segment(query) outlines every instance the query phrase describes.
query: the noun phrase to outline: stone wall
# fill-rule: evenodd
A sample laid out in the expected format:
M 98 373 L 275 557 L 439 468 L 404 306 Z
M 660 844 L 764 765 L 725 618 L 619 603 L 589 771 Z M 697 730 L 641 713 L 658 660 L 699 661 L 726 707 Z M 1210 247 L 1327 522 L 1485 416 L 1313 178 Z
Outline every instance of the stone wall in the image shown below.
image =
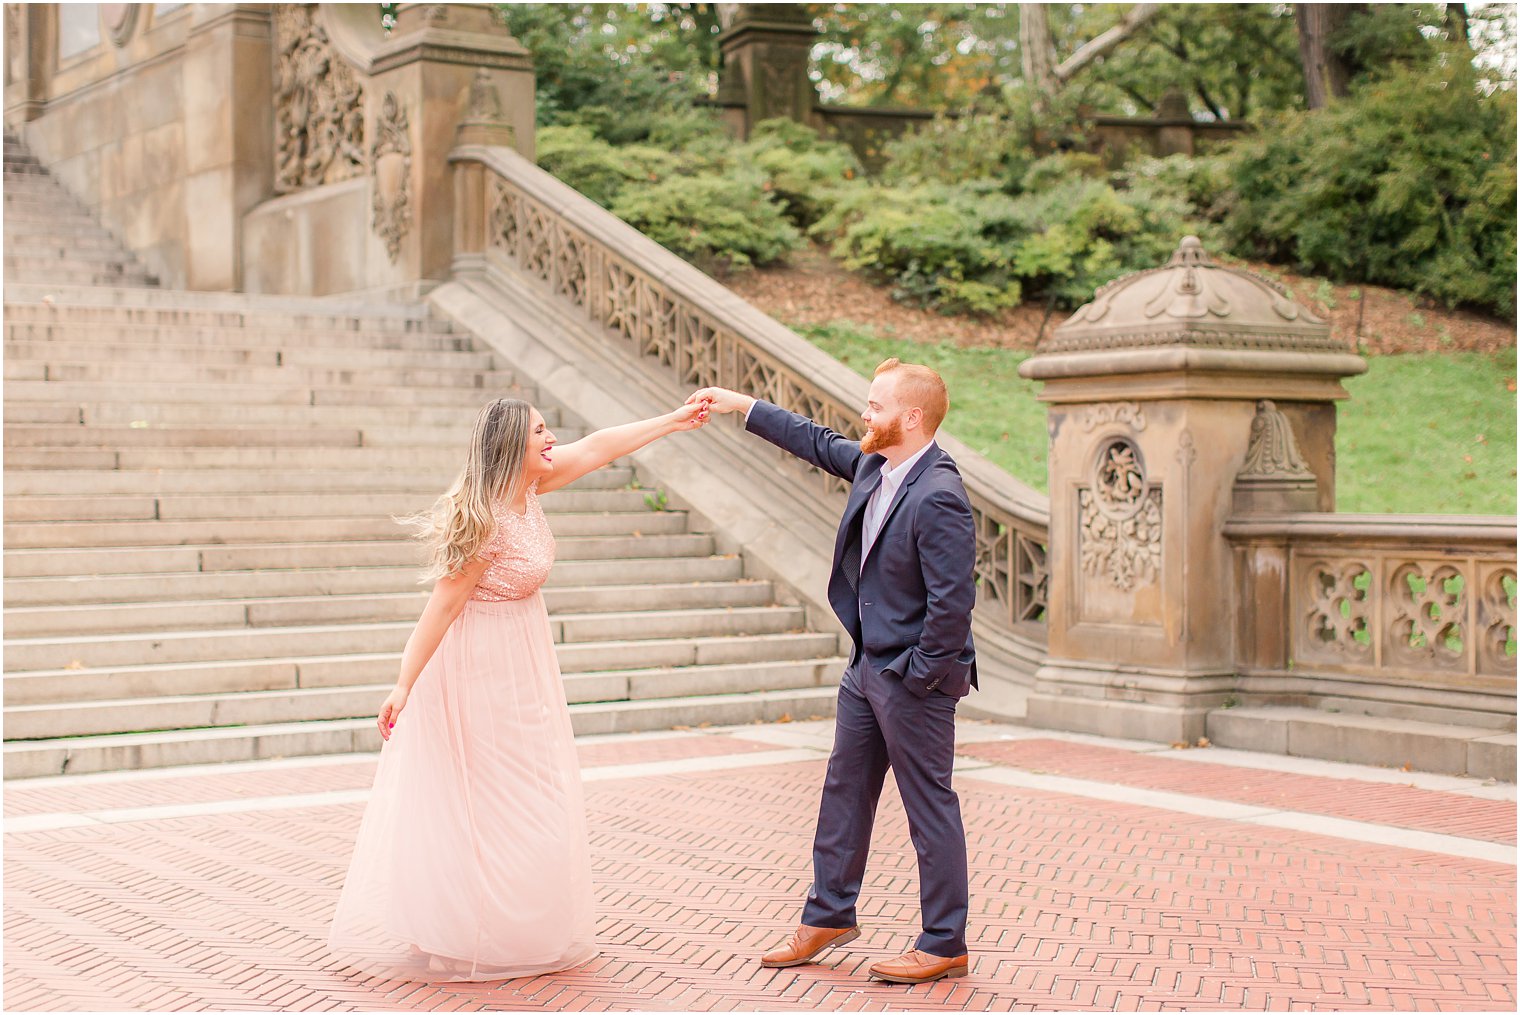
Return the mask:
M 374 4 L 6 4 L 5 120 L 46 164 L 168 287 L 309 295 L 414 288 L 446 278 L 453 251 L 453 175 L 446 160 L 462 128 L 533 155 L 534 101 L 531 58 L 485 5 L 400 4 L 394 31 L 385 32 Z
M 7 39 L 16 45 L 6 61 L 6 123 L 22 134 L 37 156 L 119 236 L 167 285 L 206 290 L 236 290 L 240 276 L 238 236 L 242 214 L 270 195 L 272 124 L 268 102 L 270 67 L 270 18 L 268 5 L 153 4 L 105 5 L 6 4 Z

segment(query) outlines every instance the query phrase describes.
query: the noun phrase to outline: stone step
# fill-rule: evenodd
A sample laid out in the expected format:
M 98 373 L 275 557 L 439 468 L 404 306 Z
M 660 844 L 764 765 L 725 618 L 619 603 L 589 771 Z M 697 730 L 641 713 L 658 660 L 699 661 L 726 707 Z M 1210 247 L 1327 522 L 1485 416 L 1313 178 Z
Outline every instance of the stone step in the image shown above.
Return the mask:
M 439 428 L 464 428 L 467 435 L 483 400 L 477 396 L 458 406 L 419 406 L 387 407 L 191 402 L 112 402 L 106 403 L 6 401 L 3 407 L 5 424 L 66 424 L 106 426 L 140 423 L 178 426 L 219 424 L 264 426 L 299 423 L 319 427 L 393 428 L 398 427 Z M 569 443 L 559 432 L 563 424 L 552 409 L 544 414 L 545 420 L 555 431 L 560 443 Z
M 179 630 L 105 635 L 38 638 L 7 638 L 4 642 L 7 672 L 235 660 L 266 654 L 281 656 L 357 653 L 380 650 L 400 652 L 416 621 L 187 631 Z M 802 629 L 804 613 L 800 607 L 766 606 L 725 608 L 624 611 L 551 617 L 554 641 L 573 643 L 788 633 Z
M 255 385 L 239 383 L 193 384 L 154 383 L 152 404 L 263 405 L 300 405 L 366 408 L 457 407 L 479 410 L 491 397 L 514 397 L 533 402 L 539 397 L 535 387 L 518 381 L 490 392 L 472 388 L 349 385 L 343 386 L 290 384 L 274 385 Z M 4 384 L 5 401 L 56 404 L 143 404 L 143 391 L 111 381 L 52 381 L 40 379 L 33 380 L 11 379 Z
M 119 521 L 154 520 L 166 522 L 216 520 L 275 520 L 285 518 L 317 518 L 333 520 L 408 515 L 429 506 L 442 491 L 432 487 L 426 491 L 395 493 L 336 493 L 258 494 L 231 496 L 163 495 L 71 497 L 7 497 L 4 511 L 9 524 L 49 524 L 71 520 Z M 613 531 L 653 533 L 675 531 L 684 515 L 676 512 L 657 512 L 630 497 L 618 497 L 625 510 L 573 510 L 569 500 L 550 494 L 541 500 L 545 511 L 552 519 L 556 533 L 563 535 L 605 534 Z M 611 502 L 611 495 L 596 499 Z M 165 545 L 151 539 L 151 545 Z
M 4 686 L 5 706 L 68 706 L 80 702 L 130 698 L 358 686 L 394 680 L 402 658 L 399 650 L 391 652 L 364 652 L 302 657 L 263 656 L 253 659 L 43 670 L 5 674 Z M 843 665 L 835 658 L 839 643 L 834 636 L 808 632 L 736 637 L 722 636 L 560 644 L 555 651 L 564 675 L 725 666 L 749 666 L 781 662 L 819 663 L 842 673 Z
M 173 546 L 190 544 L 279 543 L 320 539 L 352 541 L 363 540 L 393 540 L 406 531 L 395 519 L 425 511 L 437 494 L 424 496 L 408 495 L 374 498 L 381 503 L 405 506 L 384 514 L 357 516 L 331 516 L 309 511 L 303 516 L 208 518 L 152 518 L 151 506 L 172 504 L 172 500 L 146 501 L 150 509 L 141 521 L 62 521 L 5 523 L 3 530 L 8 549 L 87 549 L 96 547 Z M 638 512 L 557 514 L 551 524 L 559 539 L 582 537 L 657 538 L 685 532 L 687 523 L 684 513 L 645 511 Z M 119 498 L 125 504 L 142 506 L 143 498 Z
M 6 706 L 4 717 L 8 743 L 68 737 L 112 735 L 145 731 L 259 725 L 373 717 L 395 682 L 389 681 L 363 685 L 134 698 L 72 703 L 64 707 L 54 705 Z M 566 699 L 572 704 L 626 701 L 658 701 L 681 697 L 740 694 L 780 690 L 827 687 L 836 680 L 842 660 L 827 659 L 735 665 L 592 672 L 565 676 Z
M 149 603 L 159 600 L 190 600 L 207 601 L 305 595 L 343 595 L 420 590 L 420 562 L 402 566 L 336 567 L 284 570 L 188 572 L 149 574 L 86 575 L 5 579 L 4 591 L 7 608 L 104 604 Z M 544 591 L 552 607 L 558 587 L 590 588 L 608 586 L 627 589 L 630 579 L 650 585 L 736 581 L 744 577 L 743 561 L 736 556 L 613 559 L 609 560 L 557 560 Z
M 362 445 L 361 432 L 358 428 L 327 427 L 242 427 L 236 426 L 208 427 L 160 425 L 143 427 L 30 424 L 17 424 L 4 427 L 5 448 L 83 448 L 244 446 L 356 448 Z
M 413 543 L 393 538 L 358 541 L 216 545 L 199 544 L 79 549 L 8 549 L 3 558 L 6 578 L 81 575 L 137 575 L 202 571 L 387 566 L 422 566 L 422 550 Z M 556 540 L 558 561 L 689 556 L 713 556 L 713 536 L 695 533 L 678 535 L 569 537 Z
M 11 231 L 7 229 L 7 241 L 5 245 L 5 262 L 32 263 L 116 264 L 124 265 L 133 263 L 134 259 L 128 252 L 103 244 L 84 245 L 65 242 L 43 243 L 27 238 L 16 241 L 10 240 Z M 11 214 L 9 204 L 6 208 L 7 217 Z
M 78 228 L 67 231 L 50 229 L 51 222 L 23 221 L 6 220 L 5 231 L 7 249 L 12 244 L 21 244 L 45 250 L 65 249 L 77 253 L 101 251 L 119 255 L 124 251 L 119 242 L 105 230 L 96 226 L 90 229 Z
M 412 590 L 357 594 L 288 595 L 274 598 L 224 599 L 5 608 L 5 636 L 12 638 L 57 637 L 114 633 L 140 633 L 164 630 L 197 630 L 417 620 L 428 594 L 409 581 Z M 544 596 L 551 615 L 617 611 L 635 604 L 668 609 L 751 607 L 771 605 L 772 591 L 767 582 L 725 582 L 707 584 L 614 586 L 545 589 Z
M 441 425 L 387 426 L 373 425 L 356 428 L 329 425 L 287 426 L 229 423 L 220 424 L 162 423 L 139 420 L 124 423 L 6 423 L 4 446 L 9 449 L 166 449 L 269 448 L 386 449 L 438 449 L 454 458 L 469 440 L 470 421 Z M 553 429 L 559 443 L 570 443 L 585 435 L 579 428 L 563 426 Z M 67 414 L 54 411 L 54 417 Z
M 110 381 L 122 384 L 196 383 L 323 387 L 351 384 L 374 387 L 418 386 L 478 389 L 482 398 L 500 397 L 513 386 L 512 373 L 466 367 L 455 369 L 443 364 L 425 367 L 371 367 L 359 365 L 353 368 L 290 365 L 275 366 L 49 360 L 39 361 L 4 362 L 5 380 Z
M 183 325 L 229 328 L 283 329 L 324 333 L 333 331 L 455 333 L 451 323 L 431 316 L 416 304 L 388 304 L 374 301 L 327 297 L 266 296 L 159 289 L 115 292 L 94 287 L 76 287 L 7 282 L 4 288 L 4 315 L 7 322 L 77 323 Z
M 359 494 L 413 493 L 431 496 L 440 495 L 458 473 L 456 468 L 441 463 L 427 470 L 396 470 L 356 471 L 223 469 L 193 470 L 26 470 L 7 473 L 4 481 L 7 498 L 34 497 L 52 499 L 141 495 L 163 496 L 178 495 L 224 496 L 229 495 Z M 648 507 L 647 492 L 636 490 L 591 490 L 580 482 L 541 497 L 546 510 L 613 511 Z
M 5 321 L 4 336 L 7 341 L 46 342 L 99 342 L 146 347 L 169 346 L 220 346 L 232 343 L 245 348 L 292 346 L 293 334 L 289 329 L 270 329 L 249 325 L 233 329 L 223 326 L 122 323 L 102 324 L 54 320 L 48 321 Z M 406 350 L 418 352 L 478 351 L 476 342 L 467 335 L 410 331 L 362 330 L 323 331 L 309 328 L 300 334 L 299 341 L 324 350 L 355 348 Z
M 382 470 L 437 469 L 441 467 L 456 471 L 463 461 L 462 456 L 446 453 L 436 448 L 402 447 L 343 449 L 312 447 L 226 447 L 222 448 L 148 447 L 112 449 L 86 448 L 6 449 L 4 460 L 6 470 L 177 470 L 191 468 L 223 469 L 245 467 L 255 469 L 288 468 L 292 470 L 330 469 L 335 473 L 363 474 Z M 615 465 L 600 469 L 574 482 L 577 489 L 628 487 L 633 477 L 630 468 Z
M 1216 709 L 1208 714 L 1206 729 L 1210 741 L 1218 746 L 1344 762 L 1497 779 L 1513 783 L 1516 773 L 1516 733 L 1485 726 L 1456 725 L 1283 706 L 1253 706 Z
M 472 427 L 469 419 L 448 425 L 385 426 L 374 425 L 353 429 L 337 426 L 274 426 L 225 422 L 221 425 L 161 423 L 138 420 L 124 424 L 60 423 L 16 423 L 5 426 L 5 448 L 93 448 L 114 449 L 152 447 L 323 447 L 335 449 L 356 448 L 440 448 L 458 455 L 467 444 Z M 553 431 L 562 444 L 575 441 L 585 434 L 576 427 L 560 427 Z
M 287 342 L 284 348 L 272 345 L 244 345 L 236 334 L 229 334 L 223 344 L 174 345 L 161 343 L 87 342 L 48 340 L 5 340 L 4 350 L 5 359 L 45 362 L 82 362 L 187 364 L 200 366 L 309 367 L 355 369 L 420 368 L 499 372 L 499 358 L 488 352 L 457 351 L 447 352 L 363 348 L 304 349 Z
M 119 258 L 105 263 L 71 259 L 18 259 L 6 257 L 3 261 L 5 276 L 13 281 L 54 282 L 61 284 L 128 287 L 135 286 L 157 286 L 157 277 L 142 266 Z
M 380 740 L 373 718 L 126 734 L 6 743 L 4 775 L 6 779 L 127 769 L 146 769 L 172 766 L 379 750 Z M 689 697 L 685 699 L 577 704 L 570 707 L 576 735 L 607 734 L 706 724 L 727 725 L 832 715 L 836 691 L 831 687 Z

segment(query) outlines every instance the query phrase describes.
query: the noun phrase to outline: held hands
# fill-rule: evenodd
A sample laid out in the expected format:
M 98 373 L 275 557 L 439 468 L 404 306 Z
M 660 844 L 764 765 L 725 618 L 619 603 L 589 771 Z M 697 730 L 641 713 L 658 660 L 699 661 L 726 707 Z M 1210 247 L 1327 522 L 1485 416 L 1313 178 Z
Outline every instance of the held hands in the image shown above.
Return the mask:
M 704 401 L 689 401 L 668 414 L 667 418 L 671 423 L 673 432 L 679 432 L 699 429 L 708 422 L 708 407 Z
M 406 704 L 409 692 L 401 687 L 395 687 L 382 704 L 377 720 L 382 739 L 388 741 L 391 734 L 396 720 Z
M 748 412 L 756 400 L 753 397 L 726 389 L 715 387 L 707 387 L 694 392 L 687 400 L 688 405 L 705 403 L 707 407 L 706 413 L 715 413 Z

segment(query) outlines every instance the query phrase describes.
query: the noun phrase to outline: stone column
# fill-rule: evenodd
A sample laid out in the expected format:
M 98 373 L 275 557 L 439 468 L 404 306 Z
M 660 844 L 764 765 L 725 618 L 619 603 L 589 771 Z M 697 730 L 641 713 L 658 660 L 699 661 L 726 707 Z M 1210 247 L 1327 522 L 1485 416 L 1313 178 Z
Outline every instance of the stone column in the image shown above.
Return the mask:
M 43 4 L 8 3 L 4 5 L 5 57 L 4 80 L 4 118 L 7 125 L 19 125 L 40 117 L 45 106 L 51 19 Z
M 1021 375 L 1045 382 L 1040 398 L 1050 407 L 1049 653 L 1029 702 L 1028 721 L 1034 725 L 1161 741 L 1193 741 L 1204 734 L 1206 712 L 1224 703 L 1236 681 L 1238 569 L 1223 526 L 1236 511 L 1332 510 L 1335 401 L 1346 396 L 1340 378 L 1364 371 L 1365 363 L 1330 336 L 1329 328 L 1266 279 L 1212 263 L 1195 237 L 1187 237 L 1166 267 L 1129 275 L 1106 286 L 1049 337 L 1021 368 Z
M 455 183 L 448 156 L 462 127 L 486 143 L 509 143 L 530 159 L 534 157 L 534 84 L 531 57 L 486 4 L 401 4 L 392 38 L 372 55 L 366 130 L 372 188 L 371 230 L 385 243 L 393 284 L 440 281 L 448 277 L 453 253 Z
M 791 3 L 734 5 L 733 20 L 718 39 L 723 60 L 718 100 L 723 106 L 742 103 L 745 118 L 739 136 L 745 139 L 755 124 L 768 118 L 785 117 L 817 127 L 815 109 L 817 93 L 808 75 L 809 53 L 818 36 L 804 5 Z
M 186 288 L 207 291 L 240 289 L 243 215 L 273 194 L 272 24 L 269 4 L 195 4 L 182 62 L 182 91 L 184 106 L 184 259 Z

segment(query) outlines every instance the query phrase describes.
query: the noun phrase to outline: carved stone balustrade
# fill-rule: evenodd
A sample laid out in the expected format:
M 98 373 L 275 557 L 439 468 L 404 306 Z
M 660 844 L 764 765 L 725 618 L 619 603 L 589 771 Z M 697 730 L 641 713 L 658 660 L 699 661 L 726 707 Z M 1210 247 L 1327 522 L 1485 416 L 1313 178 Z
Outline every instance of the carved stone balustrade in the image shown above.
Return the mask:
M 1238 515 L 1225 526 L 1237 563 L 1239 691 L 1242 700 L 1316 705 L 1329 700 L 1402 706 L 1412 715 L 1447 709 L 1455 722 L 1514 720 L 1516 681 L 1516 526 L 1513 518 L 1451 516 L 1296 514 Z
M 1024 376 L 1045 382 L 1040 398 L 1050 406 L 1049 653 L 1028 706 L 1033 724 L 1157 740 L 1193 740 L 1204 734 L 1208 711 L 1222 704 L 1237 687 L 1235 561 L 1222 527 L 1235 510 L 1333 510 L 1335 402 L 1346 396 L 1339 379 L 1365 370 L 1364 362 L 1331 336 L 1329 327 L 1273 284 L 1251 273 L 1213 264 L 1196 238 L 1186 237 L 1166 266 L 1126 276 L 1104 287 L 1046 340 L 1020 370 Z

